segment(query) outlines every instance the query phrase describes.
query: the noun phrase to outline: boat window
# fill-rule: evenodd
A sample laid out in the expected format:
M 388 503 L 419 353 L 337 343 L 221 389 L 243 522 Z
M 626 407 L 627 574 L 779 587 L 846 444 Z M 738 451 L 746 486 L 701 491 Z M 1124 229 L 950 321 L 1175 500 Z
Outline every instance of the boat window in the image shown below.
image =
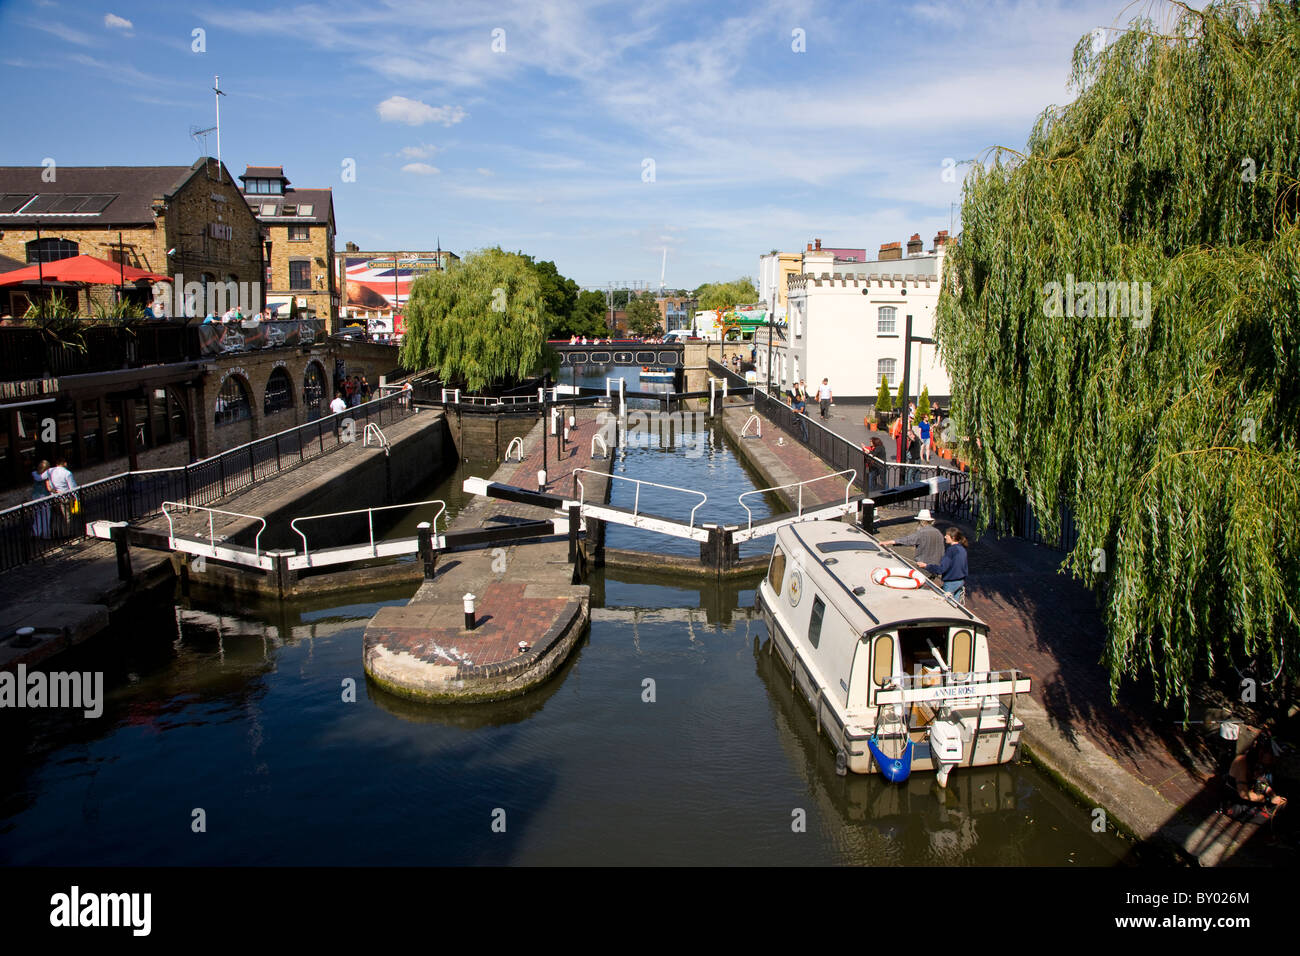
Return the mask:
M 785 573 L 786 557 L 779 546 L 774 549 L 774 551 L 770 566 L 768 578 L 769 583 L 776 595 L 780 596 Z
M 873 678 L 876 686 L 881 687 L 888 683 L 893 675 L 894 642 L 892 636 L 886 635 L 876 638 L 873 666 Z
M 809 629 L 809 636 L 810 642 L 815 649 L 819 646 L 820 635 L 825 609 L 825 604 L 819 596 L 814 599 L 811 614 L 811 619 Z
M 969 630 L 962 629 L 955 632 L 952 638 L 949 662 L 952 670 L 957 673 L 967 673 L 971 671 L 973 666 L 973 636 Z

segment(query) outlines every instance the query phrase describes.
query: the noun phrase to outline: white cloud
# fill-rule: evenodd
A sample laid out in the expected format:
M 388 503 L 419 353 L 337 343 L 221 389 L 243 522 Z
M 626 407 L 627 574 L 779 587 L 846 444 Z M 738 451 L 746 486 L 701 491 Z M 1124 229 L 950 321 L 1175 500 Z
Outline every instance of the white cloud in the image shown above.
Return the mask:
M 410 163 L 402 166 L 402 172 L 423 175 L 434 175 L 440 173 L 439 169 L 431 165 L 424 163 Z
M 84 33 L 67 27 L 60 23 L 35 21 L 28 21 L 28 25 L 40 30 L 50 33 L 74 44 L 85 46 L 96 46 L 96 41 Z
M 490 176 L 494 175 L 493 170 L 483 167 L 478 167 L 476 171 L 483 176 Z
M 104 25 L 109 28 L 129 31 L 133 30 L 133 23 L 129 20 L 118 16 L 112 13 L 107 13 L 104 18 Z
M 432 157 L 438 150 L 438 147 L 431 144 L 423 144 L 416 146 L 407 146 L 402 148 L 398 151 L 398 155 L 402 158 L 407 159 L 424 159 Z
M 459 106 L 451 106 L 433 107 L 421 101 L 395 95 L 380 103 L 376 108 L 381 120 L 388 122 L 399 122 L 414 126 L 438 121 L 445 126 L 451 126 L 463 120 L 468 114 Z

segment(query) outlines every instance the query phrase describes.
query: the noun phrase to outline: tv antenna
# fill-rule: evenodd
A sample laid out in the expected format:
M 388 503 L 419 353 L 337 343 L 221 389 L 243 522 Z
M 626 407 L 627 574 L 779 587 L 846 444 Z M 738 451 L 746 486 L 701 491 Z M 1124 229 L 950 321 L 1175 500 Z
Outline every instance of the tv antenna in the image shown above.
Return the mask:
M 207 139 L 208 135 L 215 131 L 217 127 L 200 128 L 196 125 L 191 125 L 189 131 L 190 136 L 201 150 L 203 155 L 207 157 Z

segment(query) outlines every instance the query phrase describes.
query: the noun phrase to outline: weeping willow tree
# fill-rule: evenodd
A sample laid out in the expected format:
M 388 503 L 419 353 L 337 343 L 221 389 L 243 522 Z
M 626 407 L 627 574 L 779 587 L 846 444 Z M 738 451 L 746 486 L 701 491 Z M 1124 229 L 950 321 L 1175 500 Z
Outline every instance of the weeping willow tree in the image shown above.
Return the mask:
M 433 370 L 445 382 L 462 382 L 470 392 L 503 380 L 518 381 L 536 372 L 543 360 L 547 320 L 541 283 L 528 257 L 491 248 L 472 253 L 442 272 L 426 274 L 413 282 L 406 308 L 406 330 L 399 358 L 405 368 Z
M 1199 13 L 1177 4 L 1169 27 L 1138 20 L 1103 50 L 1086 36 L 1074 51 L 1072 81 L 1079 95 L 1068 107 L 1047 109 L 1033 128 L 1025 154 L 998 148 L 964 183 L 961 235 L 947 253 L 936 331 L 953 387 L 955 418 L 980 443 L 971 449 L 986 525 L 1006 521 L 1023 499 L 1052 533 L 1062 504 L 1072 512 L 1079 536 L 1065 566 L 1102 595 L 1108 633 L 1105 655 L 1113 696 L 1125 680 L 1149 673 L 1158 702 L 1187 704 L 1195 680 L 1253 672 L 1259 681 L 1295 679 L 1300 578 L 1300 232 L 1300 14 L 1289 4 L 1214 3 Z

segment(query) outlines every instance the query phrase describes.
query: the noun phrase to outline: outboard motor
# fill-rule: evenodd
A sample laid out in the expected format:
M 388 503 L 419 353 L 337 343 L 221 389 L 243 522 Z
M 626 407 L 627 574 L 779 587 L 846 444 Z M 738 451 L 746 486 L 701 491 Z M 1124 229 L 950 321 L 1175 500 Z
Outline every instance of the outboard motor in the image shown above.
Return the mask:
M 929 742 L 935 766 L 937 782 L 945 788 L 950 771 L 961 762 L 963 752 L 961 726 L 957 719 L 945 713 L 931 723 L 929 730 Z

